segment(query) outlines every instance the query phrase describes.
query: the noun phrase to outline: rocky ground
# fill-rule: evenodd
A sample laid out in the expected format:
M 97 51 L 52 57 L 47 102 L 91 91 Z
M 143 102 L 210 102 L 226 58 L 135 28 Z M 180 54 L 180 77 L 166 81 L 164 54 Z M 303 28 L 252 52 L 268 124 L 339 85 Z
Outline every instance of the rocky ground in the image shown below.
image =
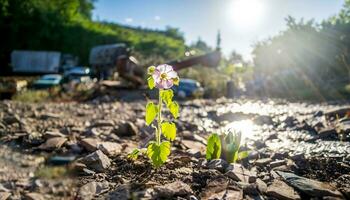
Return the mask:
M 100 100 L 83 103 L 49 103 L 31 104 L 9 101 L 0 101 L 0 200 L 11 199 L 190 199 L 341 199 L 350 198 L 350 118 L 350 104 L 322 104 L 292 103 L 280 100 L 237 100 L 219 99 L 217 100 L 197 100 L 181 102 L 181 114 L 177 121 L 178 135 L 172 147 L 172 153 L 168 162 L 162 168 L 155 170 L 144 156 L 135 161 L 127 159 L 127 154 L 136 147 L 144 147 L 153 136 L 152 129 L 146 126 L 144 119 L 144 101 L 124 102 L 104 102 Z M 241 131 L 244 137 L 243 148 L 250 152 L 249 157 L 236 164 L 228 164 L 222 159 L 205 161 L 205 139 L 211 132 L 219 132 L 229 128 Z

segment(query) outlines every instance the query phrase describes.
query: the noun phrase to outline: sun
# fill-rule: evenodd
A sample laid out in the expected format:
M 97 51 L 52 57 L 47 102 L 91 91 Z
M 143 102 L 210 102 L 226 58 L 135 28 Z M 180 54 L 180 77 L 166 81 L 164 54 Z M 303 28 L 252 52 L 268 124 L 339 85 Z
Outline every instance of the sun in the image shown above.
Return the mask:
M 253 29 L 257 27 L 255 26 L 258 26 L 262 19 L 264 14 L 264 6 L 262 2 L 262 0 L 233 0 L 228 8 L 228 14 L 234 26 L 238 28 L 245 29 Z

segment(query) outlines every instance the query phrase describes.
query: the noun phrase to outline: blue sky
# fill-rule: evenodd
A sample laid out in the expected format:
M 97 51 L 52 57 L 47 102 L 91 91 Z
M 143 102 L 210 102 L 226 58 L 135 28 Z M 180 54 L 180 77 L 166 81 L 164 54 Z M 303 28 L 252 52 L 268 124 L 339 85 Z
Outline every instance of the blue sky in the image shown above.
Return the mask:
M 226 55 L 233 50 L 243 54 L 246 59 L 251 59 L 252 45 L 257 41 L 267 38 L 276 34 L 285 28 L 285 23 L 284 18 L 288 15 L 298 18 L 310 19 L 313 18 L 317 21 L 321 21 L 338 13 L 343 4 L 344 0 L 99 0 L 95 3 L 94 20 L 104 20 L 132 26 L 138 26 L 156 29 L 163 29 L 167 26 L 178 27 L 184 34 L 187 45 L 196 41 L 199 37 L 210 45 L 215 47 L 217 31 L 220 30 L 222 39 L 222 47 L 223 51 Z

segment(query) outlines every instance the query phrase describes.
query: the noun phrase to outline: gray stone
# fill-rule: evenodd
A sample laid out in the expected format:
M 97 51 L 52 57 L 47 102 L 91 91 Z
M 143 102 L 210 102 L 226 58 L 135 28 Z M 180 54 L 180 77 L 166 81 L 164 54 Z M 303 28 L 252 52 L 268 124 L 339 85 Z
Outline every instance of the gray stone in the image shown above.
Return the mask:
M 269 164 L 272 160 L 269 158 L 263 158 L 255 161 L 255 165 L 261 167 L 265 167 L 269 165 Z
M 79 160 L 80 161 L 88 167 L 98 172 L 103 172 L 111 165 L 111 161 L 110 160 L 102 151 L 98 150 L 94 152 Z
M 199 158 L 201 157 L 201 152 L 197 150 L 193 149 L 189 149 L 185 151 L 192 157 Z
M 266 193 L 267 189 L 267 184 L 259 178 L 256 180 L 257 189 L 262 193 Z
M 113 142 L 104 142 L 98 145 L 98 149 L 102 151 L 104 153 L 109 156 L 117 155 L 117 154 L 121 153 L 122 147 L 120 144 Z
M 242 165 L 238 164 L 230 164 L 226 169 L 227 172 L 224 174 L 227 176 L 233 179 L 233 180 L 248 183 L 254 183 L 256 180 L 256 173 L 252 172 L 251 172 L 243 167 Z
M 67 140 L 67 138 L 61 137 L 53 137 L 55 138 L 51 138 L 47 140 L 46 141 L 46 142 L 40 145 L 38 148 L 44 150 L 52 150 L 61 148 L 61 147 Z
M 287 164 L 287 161 L 285 160 L 275 160 L 277 161 L 272 161 L 270 164 L 270 168 L 273 169 L 273 168 L 281 166 Z
M 215 169 L 223 172 L 224 171 L 225 171 L 229 164 L 224 160 L 222 159 L 214 159 L 209 161 L 208 160 L 207 167 L 210 169 Z
M 28 193 L 24 195 L 24 199 L 27 200 L 43 200 L 47 199 L 41 194 L 37 193 Z
M 320 197 L 329 196 L 343 198 L 343 195 L 335 188 L 330 185 L 329 184 L 310 179 L 295 175 L 296 174 L 286 172 L 278 171 L 276 172 L 287 182 L 292 186 L 301 191 L 311 196 L 316 197 Z
M 137 128 L 133 123 L 129 122 L 124 122 L 120 124 L 118 124 L 118 126 L 115 130 L 116 134 L 121 137 L 130 137 L 136 135 L 138 133 L 138 129 Z
M 65 137 L 65 135 L 58 131 L 46 131 L 43 135 L 44 138 L 47 139 L 53 138 L 56 137 Z
M 192 194 L 193 194 L 193 192 L 190 186 L 186 184 L 181 181 L 175 181 L 175 182 L 159 186 L 154 187 L 154 190 L 158 198 L 170 198 L 178 196 L 188 196 Z
M 86 139 L 82 139 L 79 143 L 83 148 L 90 152 L 96 151 L 98 146 L 101 142 L 99 139 L 91 138 L 84 138 Z
M 93 199 L 94 196 L 97 195 L 101 194 L 109 190 L 109 186 L 108 182 L 97 182 L 93 181 L 93 182 L 88 183 L 82 186 L 79 190 L 78 194 L 78 198 L 86 200 Z
M 208 181 L 206 187 L 202 190 L 201 197 L 202 200 L 217 199 L 223 199 L 224 196 L 229 183 L 226 177 L 216 177 Z
M 0 200 L 7 200 L 11 195 L 11 193 L 7 192 L 0 192 Z
M 38 117 L 43 120 L 52 119 L 59 119 L 61 116 L 59 114 L 49 113 L 45 113 L 47 114 L 42 114 Z
M 193 149 L 201 152 L 205 152 L 206 148 L 206 147 L 203 143 L 195 141 L 189 140 L 183 140 L 181 141 L 182 143 L 185 147 L 185 148 L 189 149 Z
M 226 200 L 234 200 L 243 199 L 243 192 L 241 190 L 237 190 L 230 189 L 226 190 L 225 199 Z
M 110 126 L 114 126 L 114 122 L 111 120 L 98 120 L 92 123 L 93 125 L 90 127 L 97 127 Z
M 317 140 L 320 139 L 324 140 L 329 139 L 336 139 L 337 137 L 337 132 L 335 128 L 328 128 L 324 129 L 321 129 L 323 130 L 319 131 L 317 135 L 315 135 L 311 138 L 306 141 L 308 142 L 312 142 Z
M 289 186 L 285 183 L 282 181 L 275 179 L 273 183 L 272 184 L 268 186 L 266 193 L 269 196 L 277 199 L 284 200 L 293 200 L 300 199 L 300 197 L 293 188 Z
M 127 200 L 131 199 L 130 196 L 131 196 L 130 193 L 130 186 L 128 185 L 119 185 L 116 189 L 108 194 L 107 199 L 112 200 Z

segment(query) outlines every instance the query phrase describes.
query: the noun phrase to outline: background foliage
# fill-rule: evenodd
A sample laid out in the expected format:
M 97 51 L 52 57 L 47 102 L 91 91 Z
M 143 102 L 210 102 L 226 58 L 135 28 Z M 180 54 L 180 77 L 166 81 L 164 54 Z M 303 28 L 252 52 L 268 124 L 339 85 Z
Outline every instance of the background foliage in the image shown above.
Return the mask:
M 320 23 L 316 23 L 312 20 L 297 20 L 289 15 L 286 19 L 287 29 L 275 36 L 259 42 L 255 46 L 253 53 L 254 58 L 256 81 L 264 80 L 263 86 L 259 91 L 264 95 L 283 97 L 306 98 L 316 98 L 320 99 L 337 98 L 341 98 L 346 95 L 345 86 L 349 83 L 350 77 L 350 59 L 349 55 L 350 41 L 350 1 L 346 0 L 343 8 L 338 15 L 332 17 Z
M 138 28 L 127 27 L 112 23 L 94 21 L 91 19 L 94 0 L 0 0 L 0 30 L 2 34 L 2 43 L 0 47 L 0 65 L 4 67 L 8 65 L 11 51 L 15 49 L 28 50 L 46 50 L 59 51 L 72 54 L 80 58 L 80 63 L 85 65 L 88 64 L 88 58 L 91 47 L 97 45 L 124 42 L 133 49 L 135 54 L 142 60 L 146 57 L 150 63 L 149 58 L 162 62 L 164 60 L 174 59 L 183 55 L 185 50 L 184 38 L 178 29 L 169 27 L 164 31 L 157 31 Z

